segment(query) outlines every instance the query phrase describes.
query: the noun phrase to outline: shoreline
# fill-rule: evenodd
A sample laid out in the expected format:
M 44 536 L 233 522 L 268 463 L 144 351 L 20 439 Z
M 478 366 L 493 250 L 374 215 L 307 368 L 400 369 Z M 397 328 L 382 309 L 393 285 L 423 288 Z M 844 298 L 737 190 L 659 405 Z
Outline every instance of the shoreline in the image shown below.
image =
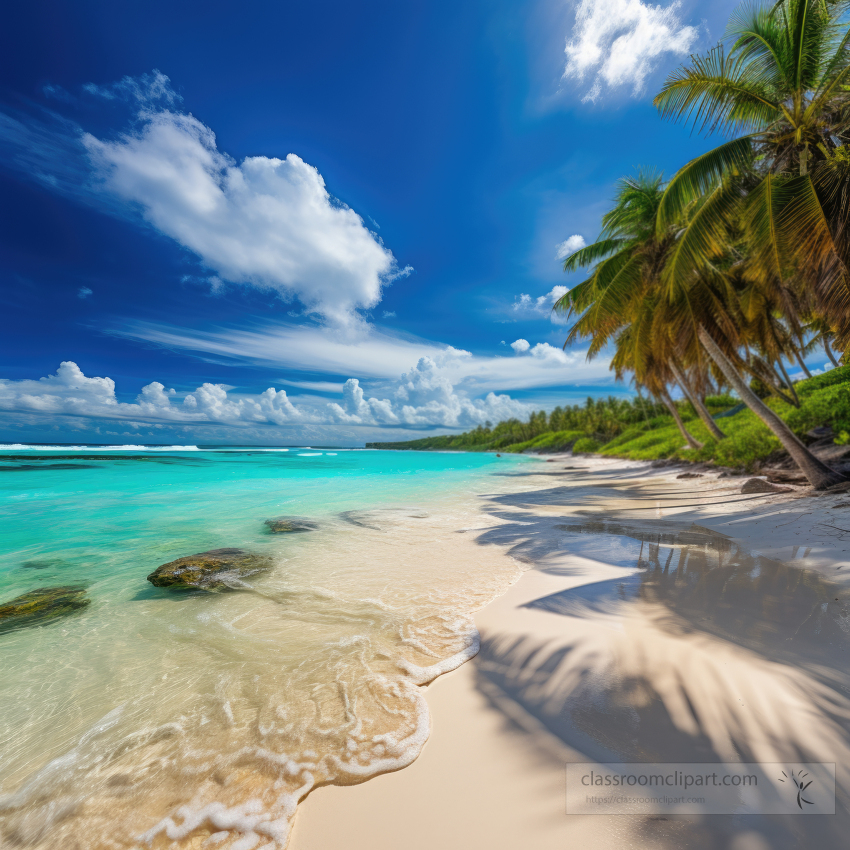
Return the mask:
M 477 543 L 502 547 L 527 569 L 515 584 L 473 616 L 481 636 L 481 652 L 469 662 L 439 678 L 424 691 L 432 716 L 431 736 L 414 764 L 356 786 L 328 786 L 314 790 L 299 807 L 289 848 L 301 850 L 349 846 L 383 850 L 406 848 L 560 848 L 575 840 L 595 848 L 732 847 L 736 850 L 805 846 L 837 847 L 850 824 L 847 808 L 850 756 L 850 703 L 844 695 L 850 683 L 835 648 L 817 637 L 825 630 L 807 596 L 788 617 L 801 620 L 788 650 L 772 633 L 783 626 L 767 618 L 760 633 L 750 626 L 766 613 L 747 596 L 747 588 L 725 594 L 723 602 L 744 612 L 751 625 L 704 616 L 673 597 L 653 599 L 634 557 L 641 530 L 699 527 L 709 541 L 666 548 L 700 553 L 715 539 L 756 564 L 751 573 L 771 571 L 785 580 L 804 577 L 823 594 L 848 590 L 850 566 L 837 570 L 850 555 L 850 536 L 840 493 L 807 499 L 808 491 L 742 496 L 738 477 L 728 480 L 706 471 L 701 479 L 677 479 L 678 467 L 653 468 L 650 462 L 551 455 L 529 472 L 529 488 L 487 497 Z M 650 816 L 583 817 L 565 815 L 564 772 L 567 761 L 783 761 L 803 754 L 812 760 L 837 762 L 838 800 L 835 818 Z M 841 601 L 824 615 L 842 624 Z M 812 673 L 801 659 L 816 652 Z

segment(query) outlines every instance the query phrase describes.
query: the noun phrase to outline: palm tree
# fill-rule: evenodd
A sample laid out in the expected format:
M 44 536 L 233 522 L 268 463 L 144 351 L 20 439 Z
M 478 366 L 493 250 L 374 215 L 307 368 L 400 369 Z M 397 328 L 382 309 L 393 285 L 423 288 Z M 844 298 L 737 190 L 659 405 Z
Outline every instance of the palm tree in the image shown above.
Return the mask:
M 847 27 L 848 3 L 825 0 L 781 0 L 764 6 L 743 5 L 730 21 L 724 42 L 671 75 L 654 101 L 665 118 L 690 119 L 701 129 L 730 132 L 734 138 L 688 163 L 670 180 L 659 205 L 656 229 L 659 238 L 678 222 L 683 224 L 663 274 L 668 300 L 689 305 L 699 279 L 736 268 L 771 306 L 765 308 L 760 336 L 770 359 L 783 370 L 780 339 L 771 337 L 769 319 L 779 305 L 793 335 L 799 337 L 798 303 L 810 302 L 826 318 L 844 347 L 850 336 L 850 289 L 845 261 L 850 255 L 846 224 L 850 201 L 850 158 L 844 145 L 850 138 L 850 31 Z M 822 488 L 846 479 L 815 458 L 775 414 L 752 393 L 741 375 L 738 331 L 725 340 L 700 321 L 695 329 L 700 342 L 741 397 L 775 433 L 815 487 Z
M 784 283 L 793 269 L 802 275 L 829 319 L 850 320 L 850 290 L 842 257 L 846 252 L 847 191 L 850 162 L 842 146 L 850 139 L 850 32 L 847 28 L 848 3 L 823 0 L 781 0 L 760 6 L 745 3 L 729 22 L 724 42 L 672 74 L 654 101 L 664 118 L 691 120 L 698 129 L 730 133 L 733 138 L 684 166 L 669 183 L 658 211 L 659 234 L 695 206 L 678 248 L 678 257 L 670 273 L 687 273 L 724 250 L 726 226 L 735 215 L 747 238 L 750 264 L 767 283 Z M 836 192 L 836 180 L 843 190 Z
M 725 436 L 708 413 L 703 402 L 704 382 L 689 380 L 677 360 L 674 341 L 663 318 L 663 303 L 658 302 L 659 277 L 675 239 L 673 231 L 659 237 L 655 230 L 658 205 L 663 193 L 661 173 L 642 172 L 619 182 L 614 206 L 603 218 L 603 230 L 599 240 L 565 258 L 564 271 L 595 265 L 592 275 L 565 294 L 553 307 L 556 312 L 579 316 L 564 345 L 583 337 L 592 339 L 587 355 L 591 359 L 616 338 L 619 356 L 611 365 L 617 372 L 634 371 L 637 385 L 645 387 L 668 407 L 691 448 L 700 448 L 701 444 L 687 431 L 669 395 L 667 385 L 676 381 L 714 437 L 720 440 Z
M 754 320 L 748 320 L 742 297 L 748 286 L 739 266 L 708 265 L 671 290 L 664 282 L 667 265 L 675 255 L 679 229 L 671 228 L 660 239 L 652 221 L 662 194 L 661 176 L 646 173 L 620 181 L 615 206 L 603 219 L 603 231 L 599 240 L 565 259 L 565 270 L 596 264 L 590 277 L 570 290 L 554 305 L 555 312 L 578 316 L 564 346 L 580 338 L 590 337 L 589 359 L 613 342 L 617 350 L 611 365 L 619 375 L 633 371 L 637 385 L 644 386 L 666 404 L 691 448 L 701 446 L 685 429 L 666 387 L 676 379 L 688 398 L 694 385 L 685 378 L 681 365 L 707 374 L 706 352 L 727 382 L 780 440 L 815 488 L 825 488 L 846 479 L 825 465 L 807 449 L 781 418 L 752 392 L 741 374 L 745 370 L 758 377 L 757 357 L 740 353 L 754 347 L 780 364 L 791 337 L 786 327 L 772 314 L 773 304 L 761 305 Z M 714 424 L 703 405 L 704 421 Z

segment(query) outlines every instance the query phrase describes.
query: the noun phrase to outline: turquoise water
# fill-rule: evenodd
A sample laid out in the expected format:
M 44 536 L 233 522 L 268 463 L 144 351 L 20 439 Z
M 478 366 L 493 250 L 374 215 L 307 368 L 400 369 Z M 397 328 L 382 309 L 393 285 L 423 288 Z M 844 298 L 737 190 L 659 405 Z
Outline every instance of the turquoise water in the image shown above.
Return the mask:
M 427 709 L 418 686 L 469 657 L 476 641 L 470 614 L 516 580 L 517 567 L 499 551 L 482 548 L 457 530 L 480 523 L 478 495 L 505 487 L 499 474 L 528 460 L 481 454 L 388 452 L 335 449 L 193 449 L 8 447 L 0 453 L 0 603 L 42 587 L 85 584 L 91 605 L 47 625 L 0 633 L 4 672 L 0 695 L 0 834 L 24 847 L 198 846 L 212 836 L 221 848 L 285 847 L 296 804 L 316 784 L 357 782 L 415 759 L 428 733 Z M 270 557 L 275 568 L 228 592 L 182 592 L 152 587 L 145 577 L 159 565 L 184 555 L 233 546 Z M 319 528 L 305 534 L 269 534 L 263 520 L 283 515 L 310 518 Z
M 266 547 L 273 542 L 264 532 L 263 519 L 288 514 L 325 517 L 351 510 L 438 499 L 443 494 L 474 488 L 485 475 L 518 461 L 484 454 L 294 449 L 285 450 L 225 449 L 209 451 L 108 451 L 95 449 L 69 451 L 60 447 L 50 451 L 0 450 L 0 599 L 55 579 L 89 582 L 92 597 L 107 602 L 149 589 L 144 576 L 157 565 L 183 555 L 226 546 Z M 22 569 L 23 563 L 35 561 L 43 569 Z

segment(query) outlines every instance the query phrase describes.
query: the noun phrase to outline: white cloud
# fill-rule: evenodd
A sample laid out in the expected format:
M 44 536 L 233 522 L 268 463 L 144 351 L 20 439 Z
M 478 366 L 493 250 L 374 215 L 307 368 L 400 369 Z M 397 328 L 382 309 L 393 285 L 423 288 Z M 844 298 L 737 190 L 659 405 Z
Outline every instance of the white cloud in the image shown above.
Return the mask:
M 336 403 L 328 404 L 328 410 L 334 419 L 341 422 L 391 424 L 397 424 L 399 420 L 398 416 L 393 412 L 392 403 L 389 399 L 365 398 L 364 391 L 359 385 L 359 380 L 352 378 L 347 380 L 343 386 L 343 407 Z
M 563 260 L 567 257 L 586 246 L 586 242 L 583 236 L 579 234 L 574 234 L 556 246 L 556 260 Z
M 169 111 L 142 112 L 142 128 L 115 141 L 102 141 L 87 133 L 82 138 L 106 186 L 114 194 L 141 207 L 144 216 L 153 226 L 199 256 L 203 263 L 224 280 L 273 290 L 285 297 L 296 296 L 308 310 L 341 327 L 357 323 L 356 310 L 374 307 L 380 300 L 383 285 L 412 271 L 409 266 L 399 272 L 393 255 L 366 226 L 358 214 L 331 196 L 318 170 L 290 152 L 286 158 L 248 157 L 239 164 L 217 149 L 214 133 L 194 117 Z
M 205 424 L 210 423 L 225 423 L 231 425 L 250 423 L 282 424 L 302 421 L 303 415 L 288 399 L 285 391 L 271 388 L 258 395 L 229 395 L 225 386 L 206 383 L 184 396 L 181 403 L 173 404 L 177 392 L 156 381 L 142 388 L 134 403 L 121 402 L 116 398 L 114 381 L 107 377 L 86 377 L 74 361 L 61 362 L 56 374 L 36 380 L 0 380 L 0 411 L 83 417 L 91 419 L 118 419 L 128 421 Z
M 150 74 L 145 73 L 135 77 L 126 76 L 118 82 L 100 86 L 90 83 L 83 85 L 83 90 L 89 94 L 107 100 L 127 100 L 134 101 L 142 107 L 149 107 L 155 104 L 165 104 L 170 106 L 183 100 L 171 87 L 170 78 L 158 70 L 154 69 Z M 53 95 L 58 87 L 48 86 L 44 89 Z
M 555 302 L 568 292 L 568 287 L 561 285 L 555 285 L 549 293 L 535 298 L 525 293 L 518 295 L 512 306 L 512 311 L 522 318 L 547 318 L 554 324 L 560 325 L 566 323 L 566 319 L 561 315 L 553 312 L 552 308 Z
M 678 13 L 681 7 L 681 0 L 676 0 L 665 7 L 645 3 L 640 0 L 581 0 L 577 8 L 572 37 L 566 44 L 565 51 L 567 57 L 564 78 L 573 78 L 583 82 L 589 75 L 593 75 L 591 86 L 582 100 L 596 101 L 604 89 L 613 89 L 631 85 L 634 95 L 640 94 L 658 58 L 667 53 L 682 56 L 688 56 L 697 38 L 697 29 L 691 26 L 682 26 Z
M 77 294 L 78 298 L 82 299 L 86 299 L 93 294 L 92 289 L 84 286 L 79 288 Z
M 279 379 L 275 382 L 282 384 L 306 390 L 323 393 L 333 393 L 340 394 L 343 390 L 343 386 L 342 382 L 321 381 L 300 381 L 285 379 Z
M 4 423 L 55 423 L 74 418 L 93 422 L 105 420 L 124 422 L 127 427 L 171 427 L 208 434 L 213 424 L 232 430 L 232 437 L 248 433 L 259 439 L 281 440 L 283 433 L 294 439 L 317 438 L 336 441 L 344 434 L 356 441 L 356 433 L 340 431 L 340 427 L 395 429 L 431 427 L 468 428 L 485 422 L 526 416 L 534 407 L 503 392 L 507 388 L 551 387 L 592 380 L 610 380 L 605 363 L 586 365 L 581 357 L 544 343 L 531 344 L 519 339 L 511 345 L 518 357 L 477 357 L 466 351 L 446 347 L 417 358 L 415 366 L 400 375 L 389 368 L 385 378 L 373 379 L 367 391 L 357 378 L 349 378 L 342 384 L 286 381 L 303 388 L 342 392 L 341 403 L 316 396 L 299 396 L 295 405 L 285 391 L 271 387 L 260 393 L 244 393 L 222 384 L 205 383 L 190 392 L 181 394 L 155 380 L 143 387 L 133 402 L 119 401 L 111 377 L 87 377 L 73 361 L 62 362 L 56 374 L 36 380 L 0 380 L 0 408 Z M 411 350 L 409 346 L 397 348 L 388 361 L 398 363 Z M 380 351 L 386 352 L 390 344 L 387 339 L 376 341 Z M 351 372 L 351 362 L 341 367 Z
M 399 380 L 399 364 L 416 363 L 423 357 L 429 357 L 449 374 L 454 386 L 462 385 L 474 397 L 483 393 L 569 385 L 605 383 L 612 380 L 608 369 L 609 359 L 601 357 L 587 363 L 585 350 L 558 351 L 564 359 L 557 361 L 540 357 L 479 356 L 434 342 L 369 329 L 346 341 L 325 328 L 270 325 L 256 330 L 222 329 L 206 332 L 138 322 L 123 329 L 122 335 L 144 340 L 167 348 L 192 351 L 201 356 L 211 356 L 218 362 L 223 356 L 240 362 L 335 376 L 343 379 L 355 375 L 374 384 Z
M 386 319 L 392 318 L 396 318 L 396 312 L 394 311 L 384 311 L 383 314 L 383 318 Z

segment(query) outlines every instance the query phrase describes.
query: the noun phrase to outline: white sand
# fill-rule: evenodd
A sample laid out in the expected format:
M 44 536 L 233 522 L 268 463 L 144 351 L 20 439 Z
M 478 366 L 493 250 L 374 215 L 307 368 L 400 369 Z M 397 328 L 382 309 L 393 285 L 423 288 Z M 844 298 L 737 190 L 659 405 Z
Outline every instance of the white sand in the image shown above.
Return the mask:
M 508 592 L 476 615 L 483 648 L 475 659 L 430 685 L 426 696 L 432 712 L 432 734 L 420 758 L 410 767 L 355 787 L 320 787 L 301 805 L 290 846 L 294 850 L 468 848 L 719 848 L 738 850 L 795 847 L 847 847 L 850 772 L 850 678 L 841 629 L 850 627 L 842 601 L 823 608 L 814 595 L 850 582 L 850 506 L 850 496 L 740 496 L 741 479 L 675 479 L 680 469 L 654 470 L 640 463 L 560 458 L 508 483 L 510 492 L 489 498 L 477 537 L 482 545 L 501 546 L 530 568 Z M 565 764 L 569 761 L 831 761 L 837 763 L 838 815 L 814 817 L 711 817 L 567 816 L 565 812 Z M 576 534 L 576 524 L 602 520 L 638 527 L 661 523 L 687 530 L 691 523 L 734 539 L 758 561 L 739 588 L 731 578 L 713 590 L 677 597 L 683 585 L 664 581 L 659 599 L 635 567 L 637 550 L 651 557 L 649 547 L 622 533 Z M 698 545 L 688 557 L 704 557 Z M 661 561 L 673 550 L 661 548 Z

